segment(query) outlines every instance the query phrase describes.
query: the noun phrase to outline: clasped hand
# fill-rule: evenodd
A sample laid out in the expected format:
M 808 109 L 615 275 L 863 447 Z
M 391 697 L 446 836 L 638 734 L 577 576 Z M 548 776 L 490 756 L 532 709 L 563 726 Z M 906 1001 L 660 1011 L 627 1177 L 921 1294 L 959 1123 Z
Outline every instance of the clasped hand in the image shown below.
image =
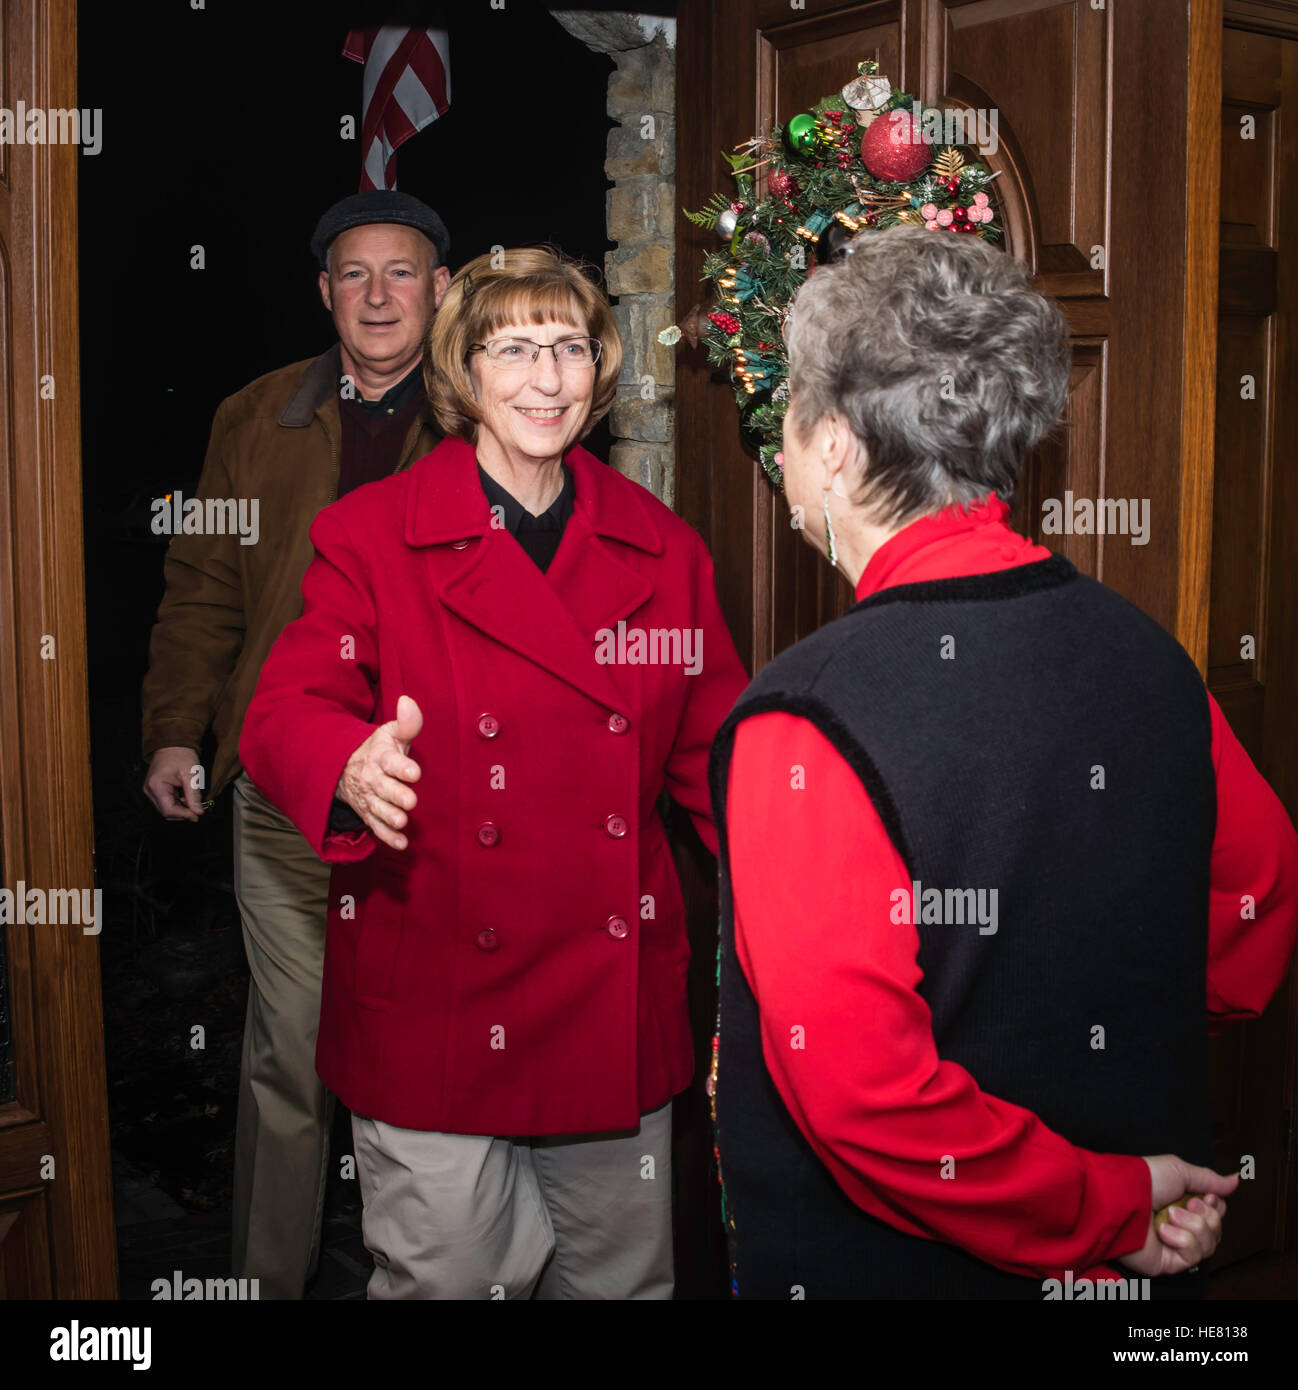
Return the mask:
M 1181 1273 L 1193 1269 L 1214 1252 L 1220 1242 L 1226 1205 L 1224 1197 L 1234 1192 L 1240 1180 L 1239 1174 L 1224 1176 L 1206 1168 L 1190 1164 L 1174 1155 L 1145 1156 L 1152 1178 L 1152 1205 L 1155 1211 L 1174 1202 L 1164 1223 L 1157 1224 L 1152 1213 L 1143 1247 L 1119 1258 L 1119 1262 L 1147 1277 Z

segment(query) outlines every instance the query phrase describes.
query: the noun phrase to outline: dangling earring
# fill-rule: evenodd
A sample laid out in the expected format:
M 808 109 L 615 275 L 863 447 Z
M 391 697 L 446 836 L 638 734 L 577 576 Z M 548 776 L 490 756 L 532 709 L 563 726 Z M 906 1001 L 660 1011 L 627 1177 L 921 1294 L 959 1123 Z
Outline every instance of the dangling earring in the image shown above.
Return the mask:
M 830 489 L 826 487 L 822 494 L 822 503 L 824 510 L 825 526 L 828 546 L 827 555 L 833 567 L 837 569 L 837 563 L 834 533 L 828 505 L 828 498 Z

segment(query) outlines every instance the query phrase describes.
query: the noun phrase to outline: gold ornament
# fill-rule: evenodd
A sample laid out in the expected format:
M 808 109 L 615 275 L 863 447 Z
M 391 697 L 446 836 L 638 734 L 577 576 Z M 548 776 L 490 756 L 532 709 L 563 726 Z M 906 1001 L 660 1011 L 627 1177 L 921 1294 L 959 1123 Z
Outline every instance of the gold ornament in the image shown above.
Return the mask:
M 958 177 L 965 166 L 965 160 L 958 150 L 948 145 L 934 160 L 931 170 L 933 176 L 943 181 Z

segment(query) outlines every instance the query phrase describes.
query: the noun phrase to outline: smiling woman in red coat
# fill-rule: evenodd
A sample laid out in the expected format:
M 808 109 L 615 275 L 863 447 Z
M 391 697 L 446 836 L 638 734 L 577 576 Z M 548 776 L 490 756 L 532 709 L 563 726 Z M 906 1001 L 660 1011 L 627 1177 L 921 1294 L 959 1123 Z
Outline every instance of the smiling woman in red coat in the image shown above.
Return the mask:
M 357 490 L 316 518 L 302 616 L 285 630 L 266 664 L 244 728 L 240 755 L 251 778 L 333 865 L 317 1064 L 322 1079 L 350 1107 L 364 1208 L 364 1238 L 376 1261 L 369 1297 L 671 1298 L 670 1101 L 693 1073 L 685 987 L 688 953 L 681 892 L 656 802 L 664 788 L 690 812 L 705 843 L 716 850 L 706 779 L 710 742 L 747 679 L 719 609 L 710 559 L 699 536 L 659 500 L 576 445 L 612 404 L 622 350 L 608 302 L 578 267 L 545 248 L 478 257 L 454 278 L 431 330 L 425 377 L 446 440 L 406 471 Z

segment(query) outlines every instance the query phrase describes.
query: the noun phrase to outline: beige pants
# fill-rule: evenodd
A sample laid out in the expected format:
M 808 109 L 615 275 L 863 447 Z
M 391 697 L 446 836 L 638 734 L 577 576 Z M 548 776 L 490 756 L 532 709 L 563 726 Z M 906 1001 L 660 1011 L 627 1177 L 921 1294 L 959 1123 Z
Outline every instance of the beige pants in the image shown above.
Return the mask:
M 671 1102 L 643 1117 L 639 1130 L 615 1134 L 514 1139 L 407 1130 L 353 1114 L 353 1140 L 364 1206 L 363 1237 L 376 1265 L 367 1290 L 369 1299 L 671 1299 L 673 1290 L 671 1139 Z
M 318 1260 L 333 1099 L 315 1073 L 314 1054 L 318 1029 L 330 867 L 320 861 L 294 826 L 242 773 L 234 785 L 234 883 L 251 974 L 242 1050 L 233 1180 L 233 1273 L 238 1278 L 259 1278 L 261 1298 L 300 1299 Z

